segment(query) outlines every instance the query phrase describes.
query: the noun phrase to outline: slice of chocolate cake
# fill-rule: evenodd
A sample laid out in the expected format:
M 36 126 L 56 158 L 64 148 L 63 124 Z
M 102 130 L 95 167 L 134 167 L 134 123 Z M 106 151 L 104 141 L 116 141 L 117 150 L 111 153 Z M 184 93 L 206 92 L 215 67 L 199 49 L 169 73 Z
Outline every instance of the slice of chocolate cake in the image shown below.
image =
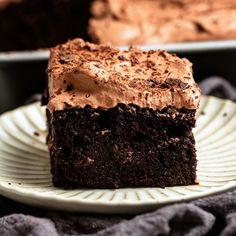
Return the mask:
M 109 188 L 154 186 L 159 187 L 194 184 L 196 177 L 196 156 L 195 143 L 192 129 L 195 125 L 195 114 L 199 104 L 200 96 L 200 91 L 192 76 L 192 64 L 186 59 L 182 59 L 161 50 L 143 51 L 133 48 L 127 51 L 121 51 L 107 45 L 98 45 L 87 43 L 80 39 L 76 39 L 52 49 L 48 69 L 49 83 L 49 99 L 47 107 L 48 131 L 49 129 L 48 141 L 54 186 L 68 188 L 83 187 L 98 188 Z

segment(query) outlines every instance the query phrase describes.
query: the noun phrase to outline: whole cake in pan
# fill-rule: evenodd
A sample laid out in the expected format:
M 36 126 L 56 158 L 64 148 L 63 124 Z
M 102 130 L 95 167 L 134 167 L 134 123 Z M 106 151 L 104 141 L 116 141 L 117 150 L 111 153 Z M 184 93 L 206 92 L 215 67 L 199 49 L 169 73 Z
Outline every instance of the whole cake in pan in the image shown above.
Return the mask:
M 235 0 L 140 0 L 33 0 L 0 0 L 0 51 L 6 51 L 27 50 L 52 47 L 73 38 L 78 37 L 98 43 L 111 43 L 115 45 L 151 44 L 223 39 L 236 39 L 236 5 Z
M 236 0 L 150 0 L 97 0 L 93 2 L 91 10 L 93 17 L 90 21 L 89 31 L 93 41 L 99 43 L 111 43 L 115 45 L 150 44 L 169 43 L 193 41 L 213 40 L 222 39 L 236 39 Z
M 151 186 L 159 187 L 194 184 L 196 177 L 196 157 L 195 142 L 192 130 L 195 125 L 195 115 L 200 99 L 200 90 L 192 76 L 192 64 L 186 59 L 181 59 L 176 56 L 160 50 L 144 51 L 134 48 L 122 51 L 108 45 L 97 45 L 85 42 L 80 39 L 75 39 L 52 49 L 48 69 L 48 79 L 49 98 L 47 106 L 48 133 L 48 143 L 51 159 L 53 182 L 55 186 L 67 188 L 85 187 L 94 188 L 113 188 Z
M 8 51 L 27 50 L 51 47 L 71 39 L 78 37 L 98 43 L 110 43 L 116 45 L 152 44 L 207 40 L 228 39 L 236 39 L 236 5 L 235 0 L 0 0 L 0 51 Z

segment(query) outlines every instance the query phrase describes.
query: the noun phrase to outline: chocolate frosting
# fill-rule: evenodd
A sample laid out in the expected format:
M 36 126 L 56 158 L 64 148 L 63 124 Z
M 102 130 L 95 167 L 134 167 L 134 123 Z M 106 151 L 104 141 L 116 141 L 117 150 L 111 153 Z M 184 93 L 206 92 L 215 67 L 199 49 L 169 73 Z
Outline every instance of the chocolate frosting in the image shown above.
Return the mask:
M 138 0 L 97 0 L 93 3 L 91 11 L 94 17 L 90 20 L 90 25 L 89 30 L 94 42 L 105 43 L 112 43 L 113 45 L 148 44 L 167 43 L 199 40 L 222 39 L 231 39 L 236 38 L 236 0 L 182 0 Z
M 118 103 L 133 104 L 154 109 L 162 109 L 167 106 L 173 106 L 177 108 L 197 109 L 200 101 L 200 90 L 192 76 L 192 64 L 186 59 L 181 59 L 162 50 L 142 51 L 135 48 L 126 51 L 122 51 L 108 45 L 98 45 L 87 43 L 80 39 L 75 39 L 52 49 L 48 67 L 49 85 L 49 100 L 48 107 L 51 111 L 56 110 L 61 110 L 68 107 L 83 107 L 86 105 L 90 105 L 95 108 L 99 107 L 106 108 L 115 107 Z

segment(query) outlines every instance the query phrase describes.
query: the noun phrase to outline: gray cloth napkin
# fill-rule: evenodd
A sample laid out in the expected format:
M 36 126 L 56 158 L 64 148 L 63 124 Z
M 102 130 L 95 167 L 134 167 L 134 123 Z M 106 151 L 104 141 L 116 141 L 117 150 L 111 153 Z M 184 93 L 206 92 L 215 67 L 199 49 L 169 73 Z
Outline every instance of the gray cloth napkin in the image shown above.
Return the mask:
M 170 235 L 174 236 L 183 235 L 191 236 L 212 235 L 218 235 L 225 236 L 236 235 L 236 192 L 232 191 L 220 195 L 204 198 L 187 203 L 174 204 L 160 208 L 153 212 L 136 216 L 117 216 L 105 215 L 83 214 L 77 214 L 44 210 L 31 207 L 15 202 L 0 196 L 0 236 L 13 236 L 24 235 L 37 236 L 92 235 L 103 236 L 118 235 L 141 236 L 145 235 L 150 236 L 159 236 Z M 218 77 L 211 77 L 201 82 L 200 86 L 204 94 L 216 95 L 236 101 L 236 89 L 231 86 L 226 80 Z

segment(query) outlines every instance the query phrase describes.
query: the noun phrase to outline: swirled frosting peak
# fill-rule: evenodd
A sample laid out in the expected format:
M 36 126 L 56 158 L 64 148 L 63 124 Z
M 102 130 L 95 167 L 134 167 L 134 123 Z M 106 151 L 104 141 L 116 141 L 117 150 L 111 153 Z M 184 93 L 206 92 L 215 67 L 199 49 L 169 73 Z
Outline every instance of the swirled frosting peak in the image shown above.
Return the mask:
M 200 90 L 198 86 L 195 82 L 192 75 L 192 64 L 186 59 L 181 59 L 164 51 L 160 50 L 143 51 L 136 48 L 131 48 L 126 51 L 119 50 L 109 45 L 98 45 L 85 42 L 80 39 L 75 39 L 52 49 L 48 67 L 49 85 L 49 100 L 48 107 L 51 111 L 56 110 L 60 110 L 70 107 L 83 107 L 87 105 L 94 107 L 110 108 L 115 106 L 119 103 L 130 104 L 134 104 L 142 107 L 156 109 L 163 109 L 164 107 L 171 106 L 178 108 L 197 109 L 200 101 Z

